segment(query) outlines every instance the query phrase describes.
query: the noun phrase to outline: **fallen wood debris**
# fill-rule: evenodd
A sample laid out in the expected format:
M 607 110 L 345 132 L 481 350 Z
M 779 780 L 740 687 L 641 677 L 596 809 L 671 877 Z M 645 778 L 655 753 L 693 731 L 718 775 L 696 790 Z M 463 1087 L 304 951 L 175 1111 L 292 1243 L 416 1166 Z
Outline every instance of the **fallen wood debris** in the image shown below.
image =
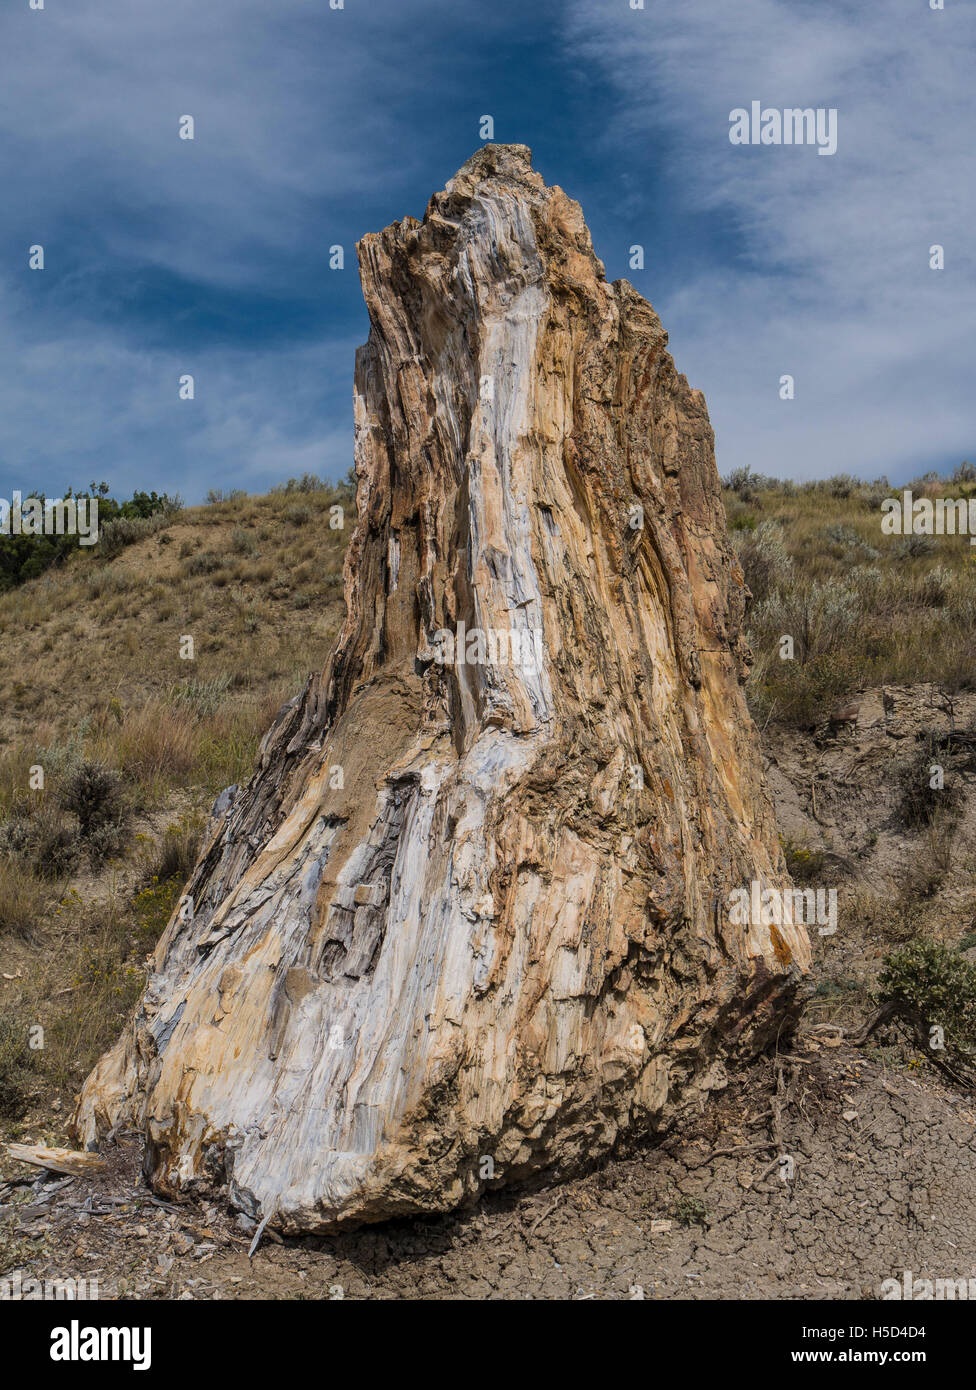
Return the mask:
M 12 1159 L 55 1172 L 75 1176 L 98 1173 L 105 1169 L 105 1161 L 99 1154 L 67 1149 L 58 1149 L 37 1145 L 28 1145 L 17 1143 L 10 1143 L 6 1146 L 8 1156 Z

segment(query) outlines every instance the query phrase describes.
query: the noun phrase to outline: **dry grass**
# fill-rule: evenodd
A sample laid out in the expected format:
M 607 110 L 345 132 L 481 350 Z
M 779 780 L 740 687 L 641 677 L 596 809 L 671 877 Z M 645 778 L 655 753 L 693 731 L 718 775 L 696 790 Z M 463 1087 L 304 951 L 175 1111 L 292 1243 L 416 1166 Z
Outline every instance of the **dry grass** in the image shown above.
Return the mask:
M 231 500 L 184 512 L 164 530 L 149 534 L 110 560 L 78 554 L 62 568 L 0 596 L 0 643 L 9 643 L 12 659 L 0 664 L 0 815 L 25 786 L 28 771 L 50 748 L 80 735 L 82 751 L 118 767 L 154 798 L 172 787 L 240 779 L 273 712 L 323 665 L 343 619 L 341 567 L 354 516 L 348 489 L 309 489 Z M 222 684 L 226 697 L 215 711 L 170 698 L 176 688 Z M 330 528 L 331 507 L 343 505 L 348 516 L 344 530 Z
M 5 936 L 12 935 L 33 940 L 50 909 L 52 896 L 51 886 L 14 858 L 2 855 L 0 859 L 0 945 Z
M 323 668 L 343 619 L 341 569 L 355 514 L 349 491 L 311 489 L 234 499 L 184 512 L 165 529 L 148 533 L 109 559 L 78 554 L 63 567 L 0 597 L 0 790 L 0 836 L 19 847 L 0 854 L 0 1109 L 9 1135 L 37 1099 L 61 1094 L 67 1113 L 72 1093 L 103 1049 L 113 1041 L 145 980 L 143 961 L 163 930 L 196 858 L 211 801 L 220 787 L 249 780 L 260 741 L 282 704 L 301 689 L 310 671 Z M 79 770 L 93 762 L 119 773 L 128 811 L 118 849 L 98 860 L 80 832 L 70 790 Z M 72 836 L 79 842 L 71 867 L 44 878 L 38 860 L 51 864 L 50 845 L 68 862 Z M 345 506 L 346 528 L 329 528 L 330 506 Z M 44 1046 L 33 1050 L 24 1039 L 40 1025 Z M 43 768 L 44 787 L 31 786 L 31 768 Z M 193 641 L 193 659 L 183 659 L 187 636 Z
M 908 538 L 882 535 L 880 502 L 892 491 L 880 484 L 852 485 L 852 479 L 801 488 L 768 480 L 739 479 L 724 491 L 727 516 L 752 596 L 746 622 L 756 664 L 747 691 L 758 722 L 811 725 L 826 717 L 832 707 L 862 687 L 931 681 L 949 693 L 974 687 L 976 674 L 971 655 L 976 643 L 976 556 L 966 536 Z M 927 480 L 912 484 L 914 495 L 965 496 L 976 494 L 974 483 Z M 788 635 L 795 642 L 792 660 L 781 658 L 781 640 Z

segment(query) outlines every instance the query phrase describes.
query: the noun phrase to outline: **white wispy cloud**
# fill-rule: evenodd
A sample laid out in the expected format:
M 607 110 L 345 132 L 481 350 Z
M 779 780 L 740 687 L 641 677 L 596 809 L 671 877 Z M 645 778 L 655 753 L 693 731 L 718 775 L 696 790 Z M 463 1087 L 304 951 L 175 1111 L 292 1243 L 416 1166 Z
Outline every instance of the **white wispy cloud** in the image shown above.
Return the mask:
M 334 11 L 310 0 L 222 0 L 218 6 L 191 0 L 74 0 L 33 12 L 24 4 L 0 14 L 4 83 L 0 117 L 0 349 L 0 478 L 55 490 L 105 476 L 117 491 L 156 485 L 197 500 L 212 486 L 261 487 L 301 470 L 342 477 L 351 465 L 353 350 L 369 327 L 358 288 L 353 239 L 373 227 L 376 213 L 361 210 L 387 188 L 403 202 L 424 156 L 423 143 L 405 138 L 401 114 L 423 81 L 431 34 L 451 21 L 448 0 L 425 0 L 412 17 L 390 0 Z M 346 270 L 332 277 L 326 259 L 333 241 L 345 245 Z M 197 378 L 196 401 L 179 402 L 176 382 L 187 371 Z M 27 271 L 27 247 L 45 245 L 45 271 Z M 177 138 L 182 115 L 195 117 L 195 140 Z
M 905 476 L 960 457 L 974 444 L 968 387 L 976 354 L 976 283 L 971 232 L 976 215 L 973 143 L 973 5 L 959 4 L 935 13 L 919 0 L 897 0 L 870 6 L 823 0 L 808 5 L 791 0 L 703 0 L 673 6 L 649 0 L 644 11 L 571 0 L 564 37 L 569 51 L 600 69 L 620 95 L 612 121 L 596 138 L 641 160 L 641 148 L 662 151 L 672 207 L 724 218 L 732 243 L 685 284 L 656 284 L 651 260 L 644 284 L 671 333 L 679 365 L 708 396 L 723 471 L 743 464 L 791 476 L 821 476 L 844 470 Z M 735 147 L 728 142 L 729 112 L 755 100 L 767 107 L 836 107 L 839 150 L 826 158 L 811 147 Z M 780 402 L 776 385 L 785 372 L 796 377 L 796 400 Z M 934 242 L 945 245 L 946 270 L 930 271 L 927 251 Z

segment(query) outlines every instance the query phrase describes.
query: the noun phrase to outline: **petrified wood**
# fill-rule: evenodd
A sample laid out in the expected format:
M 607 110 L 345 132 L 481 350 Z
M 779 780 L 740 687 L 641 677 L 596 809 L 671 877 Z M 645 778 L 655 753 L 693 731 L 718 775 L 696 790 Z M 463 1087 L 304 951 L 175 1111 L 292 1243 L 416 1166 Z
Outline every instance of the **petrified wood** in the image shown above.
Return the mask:
M 345 563 L 347 617 L 330 662 L 266 734 L 255 775 L 219 813 L 179 910 L 161 940 L 131 1027 L 85 1083 L 75 1129 L 86 1145 L 120 1122 L 145 1131 L 147 1173 L 160 1192 L 227 1181 L 232 1202 L 288 1231 L 453 1207 L 532 1173 L 565 1174 L 607 1152 L 621 1134 L 664 1126 L 680 1106 L 724 1084 L 725 1062 L 764 1045 L 788 1019 L 810 949 L 802 926 L 731 925 L 725 907 L 731 889 L 753 882 L 788 887 L 754 728 L 744 701 L 743 581 L 726 533 L 705 398 L 676 372 L 658 316 L 626 280 L 608 284 L 577 204 L 533 171 L 527 148 L 484 146 L 431 201 L 422 223 L 410 217 L 360 242 L 358 260 L 372 328 L 355 364 L 355 412 L 358 520 Z

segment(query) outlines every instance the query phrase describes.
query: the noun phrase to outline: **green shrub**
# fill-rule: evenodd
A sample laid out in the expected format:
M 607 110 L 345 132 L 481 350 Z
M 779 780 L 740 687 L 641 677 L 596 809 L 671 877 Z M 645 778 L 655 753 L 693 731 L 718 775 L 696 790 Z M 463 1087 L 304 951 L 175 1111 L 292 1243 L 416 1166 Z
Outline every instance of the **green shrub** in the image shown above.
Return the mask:
M 109 824 L 119 825 L 127 815 L 119 774 L 105 765 L 91 761 L 82 761 L 68 776 L 61 789 L 59 800 L 63 809 L 77 815 L 81 836 L 86 839 Z
M 121 516 L 107 522 L 99 527 L 99 541 L 93 549 L 104 558 L 113 558 L 119 554 L 128 546 L 158 532 L 172 523 L 173 518 L 171 513 L 161 511 L 149 517 L 129 517 Z
M 820 657 L 830 657 L 841 648 L 855 646 L 866 618 L 863 596 L 857 584 L 830 579 L 823 582 L 815 581 L 784 591 L 778 589 L 754 607 L 750 616 L 750 627 L 757 629 L 762 639 L 774 645 L 784 633 L 794 638 L 796 659 L 801 665 Z
M 80 862 L 82 849 L 78 829 L 66 821 L 58 808 L 47 802 L 21 798 L 12 805 L 7 818 L 0 827 L 0 852 L 11 856 L 40 876 L 49 879 L 61 879 L 71 874 Z
M 857 491 L 860 486 L 860 482 L 849 474 L 840 474 L 832 477 L 826 481 L 825 488 L 832 497 L 840 499 L 848 498 Z
M 773 590 L 784 586 L 792 580 L 793 564 L 787 551 L 782 527 L 775 521 L 768 520 L 761 523 L 749 534 L 738 533 L 735 537 L 735 544 L 746 582 L 754 601 L 760 602 L 766 599 Z
M 797 844 L 791 840 L 781 838 L 781 843 L 788 871 L 794 882 L 798 884 L 820 883 L 823 879 L 826 861 L 825 852 Z
M 919 938 L 885 958 L 879 978 L 879 996 L 882 1001 L 894 1004 L 911 1018 L 925 1036 L 935 1026 L 943 1028 L 945 1051 L 968 1058 L 976 1048 L 976 968 L 947 947 L 928 938 Z
M 99 539 L 95 545 L 81 545 L 81 539 L 76 533 L 0 536 L 0 593 L 39 576 L 53 566 L 61 564 L 72 554 L 110 556 L 117 554 L 126 545 L 169 524 L 183 505 L 180 497 L 163 494 L 136 492 L 130 501 L 120 502 L 110 496 L 108 484 L 103 482 L 98 484 L 92 483 L 88 491 L 73 492 L 69 487 L 63 498 L 98 500 Z M 36 494 L 42 502 L 46 501 L 44 494 Z
M 205 818 L 198 814 L 187 813 L 176 822 L 168 826 L 160 843 L 156 848 L 156 857 L 151 881 L 165 883 L 172 880 L 181 886 L 187 881 L 196 864 L 206 824 Z
M 914 586 L 914 595 L 916 602 L 922 606 L 942 608 L 948 603 L 957 579 L 945 565 L 937 565 L 919 578 Z
M 952 775 L 950 741 L 931 728 L 922 735 L 918 746 L 913 753 L 900 761 L 896 768 L 896 782 L 900 791 L 898 818 L 906 828 L 921 829 L 930 825 L 938 812 L 950 815 L 956 812 L 960 803 L 960 788 Z M 941 787 L 932 787 L 933 775 L 931 770 L 934 765 L 949 773 Z
M 912 534 L 901 537 L 892 544 L 891 554 L 894 559 L 912 559 L 932 554 L 936 548 L 936 541 L 933 536 L 922 534 Z
M 219 505 L 225 503 L 235 503 L 245 500 L 248 495 L 246 490 L 238 488 L 229 489 L 226 493 L 220 488 L 208 490 L 206 501 L 208 505 Z
M 879 551 L 867 543 L 853 527 L 842 523 L 836 523 L 824 529 L 822 534 L 837 557 L 848 564 L 855 564 L 871 562 L 879 559 Z
M 208 575 L 213 574 L 222 567 L 223 562 L 221 557 L 210 551 L 201 551 L 188 556 L 183 562 L 182 569 L 185 576 L 190 577 Z
M 233 548 L 236 553 L 246 555 L 255 555 L 258 548 L 257 539 L 253 533 L 241 527 L 237 527 L 233 530 L 231 539 Z
M 277 493 L 281 492 L 289 494 L 294 493 L 307 493 L 328 490 L 329 486 L 325 481 L 316 475 L 307 472 L 300 478 L 290 478 L 283 484 L 279 484 L 272 488 L 272 492 Z
M 703 1227 L 708 1225 L 709 1214 L 705 1202 L 699 1197 L 681 1195 L 673 1199 L 668 1209 L 668 1214 L 680 1225 L 689 1227 L 696 1225 Z

